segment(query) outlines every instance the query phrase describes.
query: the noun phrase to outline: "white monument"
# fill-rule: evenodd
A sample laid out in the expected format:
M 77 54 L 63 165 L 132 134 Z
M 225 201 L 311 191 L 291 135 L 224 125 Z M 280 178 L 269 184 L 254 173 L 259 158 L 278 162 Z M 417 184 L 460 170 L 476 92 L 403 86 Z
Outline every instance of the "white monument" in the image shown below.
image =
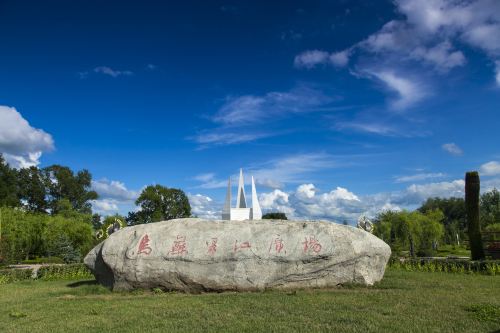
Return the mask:
M 240 169 L 240 173 L 239 180 L 237 197 L 236 204 L 236 208 L 231 208 L 231 180 L 229 177 L 227 192 L 226 196 L 225 203 L 222 213 L 222 220 L 236 220 L 240 221 L 245 220 L 262 220 L 262 212 L 259 204 L 254 180 L 252 175 L 252 207 L 247 207 L 246 197 L 244 187 L 244 181 L 242 169 Z

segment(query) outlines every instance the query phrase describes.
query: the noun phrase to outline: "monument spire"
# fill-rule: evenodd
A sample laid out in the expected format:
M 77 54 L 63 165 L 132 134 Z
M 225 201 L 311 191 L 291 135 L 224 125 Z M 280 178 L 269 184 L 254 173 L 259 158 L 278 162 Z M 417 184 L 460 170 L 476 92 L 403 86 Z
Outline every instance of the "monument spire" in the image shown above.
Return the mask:
M 237 197 L 236 208 L 247 208 L 246 199 L 244 187 L 244 181 L 242 169 L 240 169 L 240 172 L 238 190 Z
M 257 194 L 256 188 L 255 185 L 254 178 L 252 175 L 252 219 L 254 220 L 258 220 L 262 219 L 262 213 L 258 199 Z

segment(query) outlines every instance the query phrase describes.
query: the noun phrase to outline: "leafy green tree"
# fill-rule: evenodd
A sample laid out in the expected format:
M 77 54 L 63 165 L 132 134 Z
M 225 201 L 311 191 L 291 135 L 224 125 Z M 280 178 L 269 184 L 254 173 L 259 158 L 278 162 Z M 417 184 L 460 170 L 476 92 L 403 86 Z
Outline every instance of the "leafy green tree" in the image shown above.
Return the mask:
M 441 211 L 437 210 L 433 210 L 424 214 L 418 211 L 411 212 L 405 211 L 398 212 L 390 211 L 386 211 L 378 215 L 374 222 L 374 234 L 388 243 L 395 254 L 407 250 L 411 256 L 422 255 L 431 255 L 444 233 L 444 229 L 442 222 L 444 217 Z
M 272 219 L 283 220 L 287 220 L 287 217 L 285 213 L 279 212 L 269 212 L 271 213 L 267 213 L 262 216 L 262 219 Z
M 18 197 L 17 175 L 17 171 L 9 166 L 4 159 L 2 154 L 0 154 L 0 207 L 5 206 L 12 207 L 16 207 L 20 205 L 20 201 Z
M 138 212 L 130 213 L 126 221 L 131 224 L 138 224 L 155 222 L 172 219 L 190 217 L 191 215 L 191 209 L 188 198 L 183 191 L 179 189 L 169 188 L 159 185 L 152 185 L 145 188 L 141 193 L 135 203 L 141 208 Z
M 500 193 L 495 187 L 493 190 L 485 193 L 481 195 L 480 202 L 480 208 L 481 226 L 486 227 L 493 224 L 500 223 Z
M 46 213 L 48 208 L 47 195 L 46 187 L 43 176 L 40 169 L 34 166 L 31 167 L 20 169 L 18 173 L 18 178 L 19 196 L 24 205 L 25 209 L 32 212 Z
M 74 210 L 80 213 L 89 214 L 91 213 L 91 205 L 90 201 L 99 198 L 96 192 L 91 190 L 92 175 L 86 170 L 77 171 L 76 176 L 70 168 L 58 165 L 53 165 L 42 170 L 48 190 L 49 198 L 49 207 L 51 210 L 52 214 L 57 214 L 60 200 L 65 199 L 69 201 Z
M 92 225 L 95 230 L 97 230 L 101 228 L 103 224 L 102 220 L 102 216 L 100 214 L 96 213 L 95 212 L 92 216 Z
M 444 214 L 443 221 L 445 232 L 443 241 L 447 244 L 456 244 L 457 240 L 457 233 L 462 240 L 464 238 L 467 228 L 465 205 L 465 202 L 463 198 L 428 198 L 417 211 L 424 213 L 435 210 L 440 210 Z

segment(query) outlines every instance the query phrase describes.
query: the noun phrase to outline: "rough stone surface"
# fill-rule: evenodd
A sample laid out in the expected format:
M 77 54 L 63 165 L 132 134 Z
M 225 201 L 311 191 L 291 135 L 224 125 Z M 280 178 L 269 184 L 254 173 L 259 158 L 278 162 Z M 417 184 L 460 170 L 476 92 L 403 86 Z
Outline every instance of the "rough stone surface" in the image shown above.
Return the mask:
M 270 220 L 248 221 L 218 221 L 188 218 L 128 227 L 116 232 L 89 252 L 84 261 L 100 283 L 115 290 L 127 290 L 137 288 L 159 288 L 192 292 L 203 291 L 280 289 L 330 287 L 345 283 L 360 283 L 370 285 L 382 279 L 391 251 L 387 244 L 370 233 L 351 227 L 328 222 L 314 221 L 290 221 Z

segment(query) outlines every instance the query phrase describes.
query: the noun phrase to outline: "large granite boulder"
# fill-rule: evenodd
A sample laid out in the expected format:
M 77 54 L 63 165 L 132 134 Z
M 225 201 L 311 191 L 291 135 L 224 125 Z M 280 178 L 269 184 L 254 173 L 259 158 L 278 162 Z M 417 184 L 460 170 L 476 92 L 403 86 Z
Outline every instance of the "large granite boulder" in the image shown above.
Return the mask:
M 370 285 L 382 279 L 391 251 L 387 244 L 368 232 L 348 226 L 318 221 L 292 221 L 270 220 L 248 221 L 219 221 L 188 218 L 127 227 L 113 234 L 89 252 L 84 261 L 94 274 L 98 282 L 115 290 L 127 290 L 135 288 L 158 288 L 187 291 L 260 290 L 271 288 L 289 289 L 293 288 L 330 287 L 345 283 L 358 283 Z

